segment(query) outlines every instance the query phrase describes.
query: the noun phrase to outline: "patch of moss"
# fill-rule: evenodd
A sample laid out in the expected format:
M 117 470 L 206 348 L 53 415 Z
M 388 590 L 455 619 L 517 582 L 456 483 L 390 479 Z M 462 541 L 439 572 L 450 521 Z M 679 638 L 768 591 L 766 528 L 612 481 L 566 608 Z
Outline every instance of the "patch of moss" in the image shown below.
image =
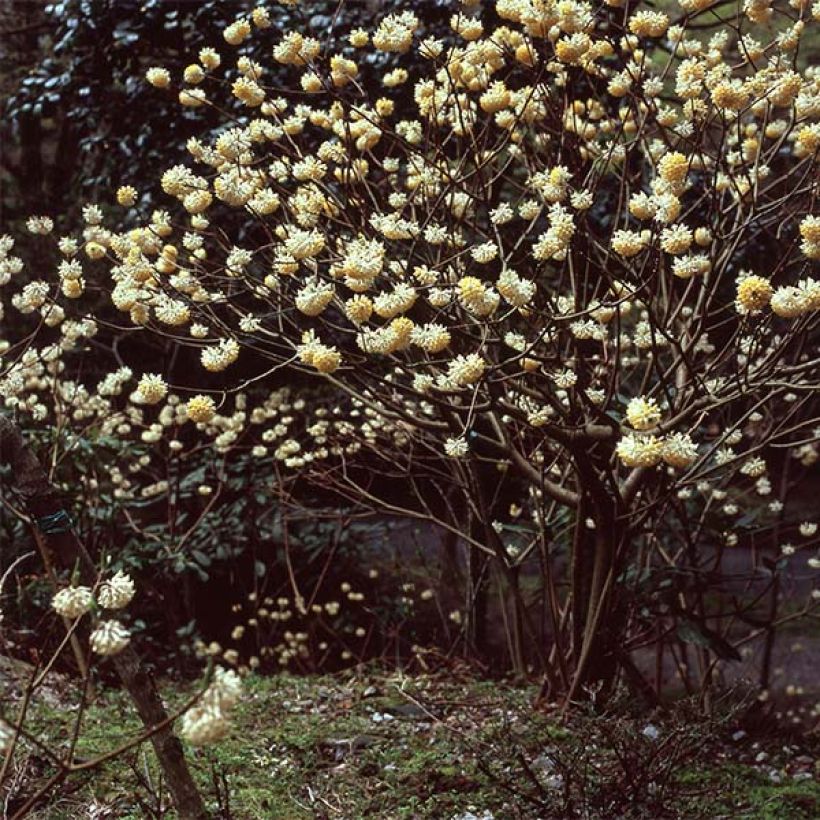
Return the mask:
M 669 753 L 675 744 L 654 744 L 641 734 L 647 719 L 630 710 L 605 716 L 579 713 L 566 722 L 532 709 L 535 688 L 496 681 L 367 675 L 355 680 L 333 677 L 302 678 L 283 676 L 246 679 L 246 695 L 233 711 L 234 728 L 222 742 L 204 749 L 186 749 L 193 773 L 214 814 L 229 812 L 237 820 L 256 820 L 267 817 L 312 818 L 319 816 L 382 818 L 452 817 L 469 811 L 518 820 L 570 816 L 565 790 L 554 777 L 564 773 L 572 782 L 571 810 L 593 816 L 600 806 L 617 805 L 616 813 L 603 816 L 704 818 L 711 817 L 799 820 L 820 815 L 818 787 L 814 780 L 773 784 L 762 767 L 732 758 L 740 748 L 720 741 L 712 724 L 700 725 L 684 707 L 658 719 L 661 734 L 680 736 L 686 754 L 677 759 Z M 161 782 L 151 745 L 146 743 L 72 783 L 35 817 L 54 818 L 85 816 L 91 803 L 108 808 L 119 818 L 146 818 L 156 800 L 147 784 Z M 123 694 L 101 691 L 89 706 L 77 755 L 87 759 L 106 752 L 140 729 Z M 39 704 L 33 713 L 38 733 L 59 747 L 68 741 L 71 715 Z M 166 685 L 170 707 L 183 703 L 191 688 Z M 625 781 L 635 776 L 634 792 L 624 791 Z M 663 779 L 656 795 L 650 780 Z M 580 795 L 594 808 L 583 808 Z

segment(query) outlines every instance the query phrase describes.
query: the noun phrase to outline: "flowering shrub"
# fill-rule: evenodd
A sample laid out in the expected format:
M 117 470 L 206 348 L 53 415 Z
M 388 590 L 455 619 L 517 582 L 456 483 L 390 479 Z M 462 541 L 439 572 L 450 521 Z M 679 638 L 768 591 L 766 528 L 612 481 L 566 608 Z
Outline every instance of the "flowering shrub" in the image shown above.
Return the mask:
M 158 94 L 174 94 L 183 108 L 223 111 L 224 129 L 187 142 L 191 162 L 164 169 L 160 183 L 168 199 L 149 214 L 134 208 L 138 191 L 120 186 L 109 209 L 87 205 L 84 229 L 55 237 L 62 262 L 27 282 L 7 239 L 0 274 L 18 287 L 7 308 L 38 317 L 38 331 L 55 339 L 36 348 L 26 339 L 6 341 L 2 386 L 7 405 L 31 417 L 97 424 L 104 433 L 158 445 L 183 424 L 195 425 L 220 453 L 243 445 L 284 475 L 307 477 L 358 503 L 424 518 L 456 532 L 502 573 L 511 596 L 514 664 L 540 663 L 553 691 L 571 699 L 587 684 L 610 683 L 636 644 L 686 618 L 685 636 L 725 657 L 730 621 L 703 603 L 707 567 L 719 566 L 725 548 L 753 540 L 777 552 L 785 536 L 816 546 L 788 513 L 785 489 L 817 461 L 820 426 L 814 397 L 820 381 L 816 339 L 820 284 L 811 274 L 820 254 L 820 219 L 816 211 L 820 138 L 820 72 L 802 57 L 820 18 L 817 3 L 751 1 L 721 20 L 707 3 L 682 1 L 667 12 L 636 4 L 498 0 L 491 9 L 472 2 L 454 5 L 448 37 L 428 37 L 412 10 L 387 15 L 370 30 L 351 30 L 346 48 L 326 52 L 320 31 L 277 29 L 275 8 L 259 7 L 234 22 L 178 76 L 157 65 L 144 74 Z M 93 390 L 61 374 L 71 352 L 115 320 L 92 297 L 107 291 L 118 323 L 198 351 L 204 375 L 220 373 L 222 391 L 208 391 L 194 375 L 115 371 Z M 323 377 L 341 398 L 282 417 L 279 391 L 256 400 L 251 389 L 282 369 Z M 535 633 L 518 570 L 539 559 L 555 651 L 546 653 Z M 359 62 L 373 49 L 392 60 L 375 97 L 358 82 Z M 645 595 L 636 577 L 684 568 L 696 582 Z M 402 483 L 401 499 L 386 497 L 374 474 Z M 28 229 L 50 240 L 53 220 L 32 216 Z M 289 68 L 289 84 L 269 86 L 270 65 Z M 570 567 L 566 585 L 555 580 L 564 555 Z

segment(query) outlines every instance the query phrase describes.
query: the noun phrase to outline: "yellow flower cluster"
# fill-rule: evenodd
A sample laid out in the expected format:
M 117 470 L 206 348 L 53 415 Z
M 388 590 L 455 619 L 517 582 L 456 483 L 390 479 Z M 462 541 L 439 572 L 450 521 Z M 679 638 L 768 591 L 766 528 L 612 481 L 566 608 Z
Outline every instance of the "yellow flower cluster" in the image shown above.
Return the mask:
M 410 11 L 399 14 L 389 15 L 380 22 L 373 35 L 372 42 L 375 48 L 382 51 L 403 53 L 408 51 L 412 44 L 413 35 L 419 26 L 419 19 Z M 361 42 L 361 35 L 357 38 Z
M 781 357 L 804 323 L 792 322 L 776 341 L 768 336 L 770 323 L 805 316 L 818 309 L 818 286 L 809 266 L 820 257 L 820 219 L 810 211 L 820 142 L 820 71 L 792 59 L 814 22 L 805 8 L 776 33 L 763 27 L 771 4 L 748 0 L 737 44 L 727 28 L 691 26 L 685 20 L 709 7 L 700 0 L 681 0 L 681 22 L 651 6 L 632 3 L 617 27 L 601 25 L 603 11 L 578 0 L 497 0 L 498 26 L 467 2 L 450 19 L 450 29 L 428 38 L 413 11 L 393 12 L 329 45 L 322 32 L 278 26 L 276 7 L 254 9 L 225 28 L 220 50 L 205 48 L 174 78 L 165 68 L 150 67 L 145 79 L 156 88 L 173 87 L 185 107 L 213 106 L 232 112 L 227 128 L 188 140 L 186 161 L 163 170 L 160 186 L 172 205 L 128 229 L 112 230 L 97 207 L 85 208 L 82 230 L 56 239 L 62 255 L 55 276 L 22 277 L 10 305 L 62 334 L 54 360 L 25 363 L 4 378 L 19 406 L 27 407 L 26 384 L 49 383 L 64 347 L 86 337 L 66 319 L 65 299 L 83 296 L 87 281 L 108 289 L 115 309 L 143 329 L 198 348 L 205 369 L 222 373 L 241 355 L 333 374 L 363 401 L 343 448 L 436 438 L 436 451 L 471 459 L 475 450 L 454 426 L 481 419 L 540 474 L 546 463 L 564 480 L 573 473 L 557 436 L 544 443 L 532 429 L 567 426 L 579 437 L 619 414 L 616 397 L 641 392 L 647 373 L 674 374 L 681 384 L 653 388 L 672 418 L 706 391 L 720 407 L 738 361 L 752 373 Z M 182 403 L 159 374 L 145 374 L 128 394 L 128 423 L 151 443 L 188 418 L 222 449 L 233 447 L 246 424 L 241 411 L 223 416 L 204 394 Z M 698 458 L 690 436 L 666 431 L 657 400 L 639 395 L 626 404 L 627 435 L 610 447 L 627 466 L 687 467 Z M 777 267 L 737 281 L 736 313 L 761 316 L 761 345 L 745 337 L 749 325 L 726 308 L 725 271 L 741 270 L 775 234 L 785 251 Z M 273 423 L 259 433 L 260 447 L 295 469 L 334 454 L 322 441 L 305 445 Z M 0 284 L 13 281 L 21 267 L 6 249 L 0 258 Z M 115 200 L 128 209 L 146 196 L 122 185 Z M 372 98 L 373 51 L 389 63 Z M 36 235 L 50 236 L 54 222 L 43 216 L 29 222 Z M 716 359 L 712 327 L 731 350 Z M 271 37 L 272 59 L 253 47 Z M 104 388 L 118 393 L 126 382 L 114 377 Z M 297 94 L 278 92 L 279 76 Z M 402 414 L 406 428 L 384 420 Z M 235 221 L 248 228 L 232 239 Z M 270 419 L 262 406 L 254 423 Z M 763 375 L 749 389 L 765 390 Z
M 202 395 L 197 395 L 190 399 L 185 406 L 187 418 L 196 423 L 206 423 L 212 420 L 215 415 L 215 405 L 214 401 L 210 396 Z
M 683 469 L 693 464 L 697 458 L 697 447 L 688 434 L 675 433 L 667 437 L 630 434 L 623 437 L 617 445 L 616 452 L 620 460 L 625 466 L 633 468 L 652 468 L 663 462 L 674 468 Z
M 459 300 L 470 313 L 478 317 L 486 317 L 495 312 L 500 300 L 499 294 L 475 277 L 469 276 L 462 278 L 458 283 Z
M 641 396 L 631 399 L 627 406 L 626 413 L 627 419 L 630 425 L 637 430 L 643 431 L 655 427 L 660 422 L 661 416 L 661 412 L 655 399 Z
M 341 354 L 333 347 L 325 345 L 318 341 L 312 333 L 306 333 L 301 344 L 297 349 L 298 355 L 301 362 L 316 369 L 319 373 L 328 374 L 335 372 L 341 363 Z
M 773 293 L 773 289 L 769 281 L 761 276 L 753 275 L 748 275 L 741 278 L 737 284 L 736 307 L 739 313 L 744 315 L 758 313 L 769 304 Z

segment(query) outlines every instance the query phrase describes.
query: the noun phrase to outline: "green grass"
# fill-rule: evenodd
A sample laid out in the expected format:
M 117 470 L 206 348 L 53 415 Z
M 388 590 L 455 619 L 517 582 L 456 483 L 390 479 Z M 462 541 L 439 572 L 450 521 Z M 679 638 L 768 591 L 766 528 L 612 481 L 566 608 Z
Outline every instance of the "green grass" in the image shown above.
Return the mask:
M 196 778 L 214 814 L 244 820 L 267 818 L 449 818 L 488 811 L 496 818 L 605 817 L 753 818 L 791 820 L 820 816 L 820 791 L 816 779 L 794 780 L 797 755 L 815 752 L 808 744 L 784 753 L 782 737 L 731 741 L 734 714 L 711 722 L 697 718 L 687 704 L 651 718 L 662 734 L 655 742 L 641 734 L 649 719 L 629 705 L 604 717 L 580 713 L 561 724 L 556 716 L 531 709 L 536 688 L 450 676 L 406 678 L 374 674 L 358 677 L 249 677 L 244 698 L 234 712 L 231 736 L 211 748 L 186 750 Z M 155 805 L 159 771 L 149 745 L 145 744 L 84 777 L 67 781 L 32 817 L 57 820 L 87 816 L 94 803 L 122 820 L 176 815 Z M 118 692 L 101 692 L 89 708 L 77 754 L 87 760 L 114 747 L 139 728 L 124 697 Z M 31 714 L 30 729 L 55 749 L 65 745 L 70 735 L 70 709 L 38 703 Z M 30 759 L 31 775 L 24 792 L 48 775 L 48 766 Z M 187 695 L 168 683 L 163 687 L 171 705 Z M 569 790 L 549 786 L 549 777 L 563 772 Z M 756 764 L 753 757 L 765 747 L 771 755 L 765 764 Z M 769 770 L 783 772 L 783 785 L 772 782 Z
M 695 766 L 680 773 L 679 780 L 682 786 L 704 791 L 702 795 L 689 801 L 689 809 L 696 816 L 709 816 L 709 810 L 716 816 L 744 820 L 813 820 L 817 817 L 820 806 L 820 788 L 815 780 L 779 784 L 773 783 L 766 773 L 747 765 L 726 762 L 720 767 L 713 770 Z

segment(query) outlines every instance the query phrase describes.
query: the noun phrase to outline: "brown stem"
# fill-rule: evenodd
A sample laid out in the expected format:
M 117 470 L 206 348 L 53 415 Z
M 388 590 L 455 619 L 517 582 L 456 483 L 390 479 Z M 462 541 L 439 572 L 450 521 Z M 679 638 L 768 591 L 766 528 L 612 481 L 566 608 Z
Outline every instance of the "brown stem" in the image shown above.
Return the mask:
M 11 466 L 16 489 L 23 498 L 32 516 L 39 517 L 51 514 L 62 509 L 61 499 L 50 483 L 38 460 L 27 444 L 19 428 L 5 417 L 0 416 L 0 462 Z M 166 779 L 179 816 L 183 820 L 207 820 L 209 815 L 186 762 L 181 744 L 167 725 L 150 737 Z M 147 729 L 168 723 L 168 716 L 152 678 L 145 670 L 133 648 L 129 646 L 113 658 L 115 668 Z M 81 577 L 93 583 L 97 575 L 93 560 L 77 539 L 70 533 L 63 533 L 46 539 L 38 538 L 38 544 L 46 557 L 53 550 L 57 563 L 69 569 L 79 566 Z

